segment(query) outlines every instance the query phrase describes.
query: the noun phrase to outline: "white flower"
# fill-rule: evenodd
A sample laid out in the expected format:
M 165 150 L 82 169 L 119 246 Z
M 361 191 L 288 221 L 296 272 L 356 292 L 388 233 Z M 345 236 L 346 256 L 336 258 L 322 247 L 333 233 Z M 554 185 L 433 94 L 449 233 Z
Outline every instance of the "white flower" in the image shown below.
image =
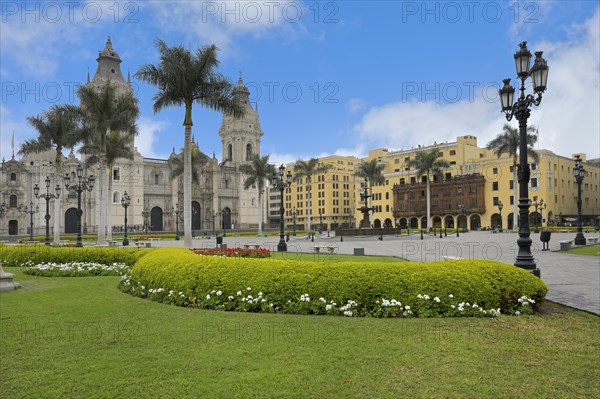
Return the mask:
M 454 309 L 456 307 L 453 305 L 451 305 L 451 308 Z
M 454 294 L 452 294 L 447 295 L 451 298 L 455 297 L 452 295 Z
M 217 297 L 218 296 L 221 296 L 222 295 L 222 291 L 220 290 L 216 292 Z
M 410 306 L 407 305 L 403 308 L 408 311 L 411 309 Z
M 211 295 L 209 294 L 208 295 L 207 293 L 206 298 L 208 301 L 211 297 Z
M 249 287 L 248 286 L 246 290 L 248 291 L 251 291 L 251 288 Z
M 352 317 L 353 316 L 353 312 L 350 310 L 346 310 L 348 311 L 344 311 L 344 315 L 348 317 Z
M 423 299 L 428 300 L 431 298 L 427 295 L 425 295 L 424 294 Z
M 229 301 L 230 300 L 233 300 L 235 298 L 232 296 L 228 296 Z
M 319 300 L 320 301 L 324 303 L 326 303 L 326 300 L 322 297 L 320 297 Z
M 520 314 L 520 312 L 519 311 L 515 311 L 515 316 L 519 316 Z
M 241 291 L 237 291 L 236 295 L 237 294 L 239 296 L 243 295 L 242 294 L 242 292 Z
M 328 311 L 332 309 L 332 305 L 331 304 L 327 304 L 325 308 L 326 310 L 327 311 Z
M 440 299 L 438 297 L 434 297 L 434 299 L 433 300 L 438 303 L 440 302 Z
M 258 295 L 260 297 L 264 294 L 261 292 L 259 292 Z
M 420 293 L 419 295 L 418 293 L 417 298 L 422 299 L 423 299 L 423 297 Z

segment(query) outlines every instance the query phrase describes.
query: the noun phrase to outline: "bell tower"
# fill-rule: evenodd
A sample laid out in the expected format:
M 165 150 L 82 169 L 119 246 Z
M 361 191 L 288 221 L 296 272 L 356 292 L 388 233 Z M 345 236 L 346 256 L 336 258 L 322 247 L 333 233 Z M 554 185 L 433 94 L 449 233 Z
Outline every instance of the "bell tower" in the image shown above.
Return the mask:
M 222 160 L 234 165 L 244 163 L 250 160 L 254 154 L 260 154 L 260 143 L 263 132 L 259 122 L 258 107 L 255 110 L 250 103 L 249 97 L 250 93 L 248 88 L 244 85 L 241 74 L 237 84 L 233 90 L 233 95 L 236 100 L 244 106 L 246 112 L 242 118 L 236 118 L 231 115 L 224 114 L 221 126 L 219 130 L 219 135 L 222 141 Z

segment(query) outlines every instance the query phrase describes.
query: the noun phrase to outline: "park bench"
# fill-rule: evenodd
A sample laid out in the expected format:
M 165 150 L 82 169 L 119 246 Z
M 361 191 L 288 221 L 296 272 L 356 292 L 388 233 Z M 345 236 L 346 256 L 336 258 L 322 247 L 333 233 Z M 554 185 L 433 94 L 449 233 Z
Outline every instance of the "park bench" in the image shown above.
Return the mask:
M 599 239 L 599 237 L 589 237 L 588 239 L 587 237 L 587 242 L 591 244 L 597 244 Z
M 315 253 L 320 253 L 321 249 L 326 249 L 329 253 L 333 254 L 337 246 L 329 245 L 316 245 L 312 247 Z
M 154 241 L 159 241 L 163 239 L 160 237 L 150 237 L 145 240 Z
M 259 244 L 243 244 L 243 248 L 246 250 L 249 250 L 250 248 L 251 247 L 256 250 L 260 249 L 261 245 Z
M 559 242 L 561 251 L 566 251 L 570 249 L 573 242 L 573 240 L 565 240 Z

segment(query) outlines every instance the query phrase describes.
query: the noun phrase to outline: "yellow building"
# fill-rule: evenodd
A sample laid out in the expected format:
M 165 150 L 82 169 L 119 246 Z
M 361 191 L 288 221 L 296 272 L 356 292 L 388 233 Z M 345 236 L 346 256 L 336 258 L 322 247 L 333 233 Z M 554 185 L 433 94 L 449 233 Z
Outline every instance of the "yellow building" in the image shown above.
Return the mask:
M 397 223 L 417 228 L 426 228 L 426 209 L 418 209 L 417 216 L 407 217 L 396 203 L 396 218 L 394 218 L 394 185 L 412 185 L 416 188 L 422 186 L 414 171 L 407 164 L 420 151 L 437 147 L 441 157 L 452 165 L 444 172 L 443 181 L 480 175 L 484 177 L 483 194 L 472 195 L 484 203 L 464 203 L 458 205 L 466 209 L 466 216 L 459 212 L 455 202 L 451 205 L 449 200 L 457 195 L 453 192 L 441 192 L 431 199 L 432 227 L 443 227 L 464 226 L 460 219 L 465 217 L 468 228 L 472 229 L 496 227 L 500 226 L 500 213 L 498 205 L 502 202 L 502 227 L 512 229 L 515 199 L 514 190 L 513 158 L 503 154 L 500 158 L 492 151 L 479 147 L 475 135 L 459 136 L 455 142 L 437 143 L 431 146 L 395 151 L 380 148 L 369 151 L 368 156 L 360 161 L 376 159 L 385 165 L 384 174 L 385 180 L 384 184 L 374 186 L 372 191 L 374 212 L 371 220 L 373 227 L 393 226 Z M 582 190 L 582 212 L 587 223 L 592 223 L 595 217 L 600 215 L 598 180 L 600 172 L 600 162 L 596 160 L 587 163 L 585 154 L 575 154 L 571 157 L 560 156 L 548 150 L 537 150 L 540 157 L 537 164 L 530 160 L 531 175 L 529 194 L 532 204 L 530 211 L 530 224 L 544 225 L 556 223 L 572 222 L 577 215 L 576 199 L 577 191 L 573 170 L 575 155 L 581 155 L 586 172 Z M 424 190 L 420 190 L 414 200 L 420 201 L 418 197 L 426 195 Z M 359 187 L 355 186 L 355 198 L 359 198 Z M 437 181 L 432 177 L 432 191 Z M 356 203 L 356 211 L 363 205 Z M 471 207 L 478 212 L 470 212 Z M 470 189 L 477 190 L 472 184 Z
M 286 189 L 284 194 L 285 208 L 285 221 L 286 229 L 292 230 L 295 224 L 297 230 L 306 230 L 309 224 L 308 215 L 308 209 L 309 197 L 311 211 L 310 224 L 312 230 L 321 230 L 325 231 L 353 225 L 355 220 L 355 180 L 354 169 L 359 160 L 355 157 L 349 156 L 328 156 L 319 159 L 319 165 L 327 164 L 332 165 L 328 173 L 313 176 L 310 186 L 305 178 L 293 182 L 290 188 Z M 293 172 L 293 163 L 286 166 Z

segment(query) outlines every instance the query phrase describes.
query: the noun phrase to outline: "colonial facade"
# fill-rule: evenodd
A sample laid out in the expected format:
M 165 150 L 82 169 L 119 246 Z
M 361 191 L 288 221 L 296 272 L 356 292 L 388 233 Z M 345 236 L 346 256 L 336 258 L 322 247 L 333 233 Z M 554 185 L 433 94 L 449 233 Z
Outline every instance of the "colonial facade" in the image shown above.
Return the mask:
M 244 176 L 239 172 L 239 166 L 249 160 L 253 154 L 260 154 L 262 131 L 257 110 L 249 102 L 249 91 L 240 78 L 234 89 L 234 95 L 246 108 L 246 115 L 239 120 L 224 114 L 219 132 L 222 142 L 222 163 L 213 155 L 202 154 L 199 181 L 192 184 L 192 230 L 197 234 L 223 229 L 254 228 L 258 226 L 258 217 L 264 211 L 258 210 L 258 192 L 256 188 L 243 189 Z M 121 205 L 121 197 L 126 192 L 131 198 L 131 204 L 128 209 L 128 225 L 136 231 L 174 231 L 176 227 L 176 217 L 180 219 L 179 231 L 183 230 L 183 199 L 182 176 L 174 178 L 170 158 L 182 156 L 182 151 L 177 153 L 174 148 L 169 160 L 148 158 L 140 154 L 132 140 L 133 160 L 119 159 L 112 168 L 108 188 L 96 185 L 92 191 L 82 193 L 82 224 L 84 232 L 95 233 L 99 214 L 98 205 L 101 194 L 109 198 L 109 218 L 114 231 L 122 230 L 125 210 Z M 54 188 L 58 183 L 62 189 L 60 197 L 49 201 L 49 215 L 54 218 L 54 207 L 59 207 L 61 233 L 76 233 L 77 193 L 65 189 L 63 178 L 65 173 L 70 174 L 72 183 L 76 181 L 76 168 L 84 164 L 85 158 L 79 158 L 72 152 L 63 158 L 62 175 L 56 176 L 54 151 L 29 155 L 16 160 L 13 149 L 12 159 L 2 161 L 0 172 L 0 204 L 4 204 L 0 222 L 0 236 L 28 234 L 32 215 L 24 211 L 26 206 L 30 209 L 39 205 L 39 212 L 33 214 L 33 234 L 43 234 L 45 230 L 45 200 L 34 198 L 33 187 L 37 183 L 45 194 L 45 176 L 50 177 L 50 190 L 54 193 Z M 88 76 L 86 85 L 97 87 L 109 80 L 117 89 L 118 94 L 132 90 L 129 73 L 126 80 L 120 68 L 121 60 L 109 37 L 104 49 L 98 53 L 96 72 L 92 79 Z M 98 176 L 98 169 L 94 166 L 84 172 L 86 176 L 90 174 Z M 183 131 L 170 133 L 183 137 Z M 53 219 L 49 224 L 53 235 Z

